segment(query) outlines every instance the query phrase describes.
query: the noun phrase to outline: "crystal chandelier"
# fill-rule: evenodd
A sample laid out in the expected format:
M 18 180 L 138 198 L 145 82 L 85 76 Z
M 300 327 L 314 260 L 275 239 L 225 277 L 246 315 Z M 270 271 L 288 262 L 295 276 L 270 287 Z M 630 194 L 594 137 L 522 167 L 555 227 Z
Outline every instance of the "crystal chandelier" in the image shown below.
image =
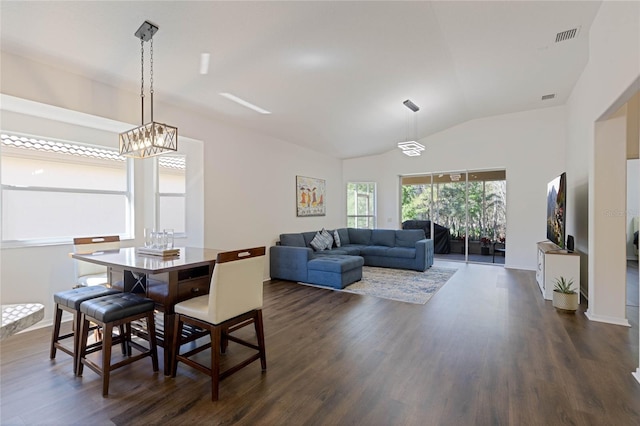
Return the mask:
M 136 32 L 135 36 L 141 40 L 141 107 L 142 118 L 141 123 L 144 123 L 144 43 L 150 40 L 150 98 L 151 106 L 150 115 L 151 121 L 148 123 L 119 134 L 120 155 L 136 158 L 145 158 L 165 153 L 177 151 L 178 128 L 162 123 L 155 122 L 153 118 L 153 35 L 158 31 L 159 27 L 146 20 Z

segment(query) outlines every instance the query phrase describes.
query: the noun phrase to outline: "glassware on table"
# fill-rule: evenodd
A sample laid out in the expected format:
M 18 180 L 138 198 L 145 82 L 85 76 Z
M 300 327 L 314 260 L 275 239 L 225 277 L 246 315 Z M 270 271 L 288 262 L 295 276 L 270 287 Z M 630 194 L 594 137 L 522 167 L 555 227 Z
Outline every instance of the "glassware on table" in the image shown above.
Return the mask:
M 154 234 L 155 230 L 152 228 L 145 228 L 144 231 L 144 247 L 148 248 L 152 248 L 154 245 Z
M 151 248 L 156 249 L 162 249 L 163 243 L 163 234 L 165 234 L 161 231 L 153 231 L 152 234 L 152 244 Z
M 172 229 L 164 229 L 165 244 L 165 248 L 168 249 L 173 249 L 174 247 L 174 230 Z

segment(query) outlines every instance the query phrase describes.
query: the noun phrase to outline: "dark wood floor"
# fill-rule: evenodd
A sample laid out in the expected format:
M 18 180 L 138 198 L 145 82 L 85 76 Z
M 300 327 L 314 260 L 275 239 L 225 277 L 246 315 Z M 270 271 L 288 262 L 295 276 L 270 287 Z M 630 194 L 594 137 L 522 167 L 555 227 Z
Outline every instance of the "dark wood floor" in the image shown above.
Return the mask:
M 203 374 L 181 365 L 175 379 L 152 373 L 150 359 L 133 364 L 113 373 L 109 398 L 101 398 L 99 376 L 86 369 L 83 378 L 73 378 L 70 357 L 60 353 L 55 361 L 48 360 L 49 327 L 12 337 L 1 344 L 0 385 L 0 424 L 5 425 L 40 424 L 144 425 L 148 424 L 339 425 L 640 425 L 640 384 L 630 375 L 638 366 L 638 307 L 627 307 L 632 328 L 591 322 L 581 313 L 571 315 L 558 313 L 541 297 L 533 272 L 510 270 L 495 266 L 437 262 L 441 265 L 459 267 L 459 272 L 425 305 L 415 305 L 277 281 L 266 284 L 264 315 L 269 370 L 262 375 L 258 362 L 221 382 L 221 401 L 210 403 L 209 381 Z M 239 355 L 239 349 L 230 345 L 229 357 Z

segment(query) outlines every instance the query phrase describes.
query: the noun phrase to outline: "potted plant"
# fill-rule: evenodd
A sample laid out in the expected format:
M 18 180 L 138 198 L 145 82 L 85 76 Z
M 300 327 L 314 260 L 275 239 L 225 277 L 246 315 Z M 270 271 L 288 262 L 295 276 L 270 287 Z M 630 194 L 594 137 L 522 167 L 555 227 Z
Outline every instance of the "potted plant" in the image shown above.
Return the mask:
M 571 311 L 575 312 L 577 310 L 579 301 L 579 294 L 576 290 L 572 289 L 573 281 L 572 279 L 567 280 L 561 276 L 555 280 L 552 304 L 556 309 L 566 311 Z

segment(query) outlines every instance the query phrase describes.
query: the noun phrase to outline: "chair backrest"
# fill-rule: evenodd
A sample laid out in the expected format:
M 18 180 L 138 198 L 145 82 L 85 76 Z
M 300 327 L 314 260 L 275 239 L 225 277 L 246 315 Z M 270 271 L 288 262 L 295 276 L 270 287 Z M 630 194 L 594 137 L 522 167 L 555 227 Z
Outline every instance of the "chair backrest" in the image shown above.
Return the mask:
M 224 321 L 255 309 L 261 308 L 263 303 L 263 285 L 264 263 L 266 247 L 257 247 L 248 249 L 219 253 L 215 264 L 210 287 L 208 311 L 208 321 L 214 324 L 218 324 Z
M 120 248 L 120 239 L 117 235 L 115 236 L 79 237 L 80 238 L 74 238 L 74 252 L 84 254 L 108 250 L 116 250 Z M 88 275 L 98 274 L 107 272 L 107 267 L 83 261 L 76 261 L 76 277 L 82 277 Z

